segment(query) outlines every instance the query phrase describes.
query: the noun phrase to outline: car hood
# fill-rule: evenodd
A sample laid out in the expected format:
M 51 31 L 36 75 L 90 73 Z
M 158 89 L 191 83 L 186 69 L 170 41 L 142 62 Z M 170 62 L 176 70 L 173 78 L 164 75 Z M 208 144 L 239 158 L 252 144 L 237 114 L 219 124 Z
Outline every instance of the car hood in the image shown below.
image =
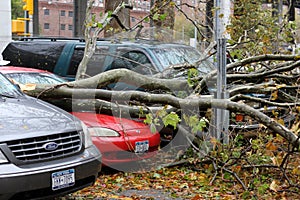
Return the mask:
M 29 97 L 22 97 L 20 98 L 12 98 L 0 99 L 0 135 L 2 139 L 5 134 L 7 139 L 9 137 L 16 138 L 16 134 L 21 138 L 26 136 L 27 137 L 31 134 L 36 136 L 36 134 L 45 135 L 51 133 L 59 133 L 63 131 L 72 131 L 76 130 L 76 128 L 78 120 L 74 117 L 68 113 L 47 103 L 46 102 Z
M 82 121 L 89 127 L 100 127 L 109 128 L 119 132 L 120 131 L 124 130 L 149 129 L 149 125 L 144 124 L 142 120 L 134 120 L 123 118 L 115 117 L 110 115 L 93 113 L 91 112 L 73 112 L 71 113 Z

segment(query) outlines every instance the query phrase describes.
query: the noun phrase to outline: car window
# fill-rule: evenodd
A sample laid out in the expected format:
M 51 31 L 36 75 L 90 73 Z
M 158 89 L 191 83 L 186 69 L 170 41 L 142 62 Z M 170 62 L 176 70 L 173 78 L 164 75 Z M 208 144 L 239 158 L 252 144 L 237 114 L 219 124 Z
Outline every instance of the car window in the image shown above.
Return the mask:
M 87 74 L 93 76 L 105 71 L 105 67 L 104 65 L 106 57 L 108 54 L 109 48 L 106 46 L 100 46 L 102 47 L 97 46 L 95 51 L 93 55 L 89 61 L 87 65 L 86 75 Z
M 108 47 L 96 47 L 96 49 L 93 55 L 90 59 L 87 65 L 86 75 L 93 76 L 102 72 L 105 71 L 104 66 L 105 59 L 108 53 Z M 72 56 L 67 74 L 68 77 L 75 77 L 80 63 L 83 57 L 84 53 L 84 46 L 79 46 L 74 49 L 74 52 Z
M 202 55 L 195 49 L 191 47 L 167 47 L 163 48 L 159 47 L 161 48 L 153 48 L 153 51 L 155 55 L 156 56 L 163 67 L 163 69 L 165 69 L 172 65 L 187 64 L 185 63 L 192 64 L 197 64 L 198 71 L 203 75 L 204 75 L 215 69 L 214 65 L 210 62 L 207 60 L 198 61 L 201 59 Z
M 0 95 L 3 96 L 3 95 L 5 96 L 9 95 L 7 96 L 15 96 L 20 95 L 20 92 L 17 90 L 15 85 L 10 82 L 7 78 L 0 73 Z
M 124 48 L 121 47 L 117 49 L 117 56 L 111 64 L 110 70 L 111 69 L 126 68 L 141 74 L 150 75 L 157 73 L 157 71 L 152 64 L 150 60 L 144 52 L 136 50 L 131 50 Z
M 84 48 L 76 48 L 75 47 L 74 52 L 70 61 L 70 63 L 67 74 L 68 77 L 75 77 L 78 69 L 78 67 L 83 57 L 84 53 Z
M 157 48 L 153 49 L 153 51 L 156 56 L 164 68 L 164 69 L 170 66 L 171 65 L 175 65 L 187 63 L 195 63 L 201 56 L 197 51 L 192 48 L 184 47 L 164 47 L 166 48 L 159 47 L 161 48 Z
M 11 78 L 19 83 L 24 84 L 28 83 L 41 84 L 57 84 L 62 83 L 67 81 L 57 76 L 51 74 L 41 73 L 11 73 L 5 75 Z

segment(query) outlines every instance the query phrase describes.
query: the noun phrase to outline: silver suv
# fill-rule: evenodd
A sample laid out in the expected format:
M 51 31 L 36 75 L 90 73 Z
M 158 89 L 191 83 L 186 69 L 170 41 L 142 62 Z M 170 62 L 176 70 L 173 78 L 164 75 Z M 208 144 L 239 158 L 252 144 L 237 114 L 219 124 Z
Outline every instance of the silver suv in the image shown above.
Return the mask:
M 87 129 L 84 124 L 72 115 L 52 105 L 45 102 L 28 96 L 24 94 L 6 78 L 0 72 L 0 176 L 0 199 L 41 199 L 50 198 L 70 193 L 88 186 L 92 185 L 95 181 L 101 168 L 101 155 L 97 148 L 93 145 Z

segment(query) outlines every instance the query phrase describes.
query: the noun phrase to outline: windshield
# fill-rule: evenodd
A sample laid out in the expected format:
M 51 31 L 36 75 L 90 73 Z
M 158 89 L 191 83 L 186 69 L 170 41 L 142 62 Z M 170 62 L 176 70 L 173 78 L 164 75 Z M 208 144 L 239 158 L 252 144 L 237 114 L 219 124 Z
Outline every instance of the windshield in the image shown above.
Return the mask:
M 181 46 L 183 47 L 172 47 L 160 48 L 162 47 L 153 50 L 154 53 L 163 67 L 165 69 L 172 65 L 189 64 L 194 64 L 198 63 L 198 69 L 201 74 L 204 75 L 213 70 L 214 70 L 214 65 L 210 62 L 207 60 L 198 61 L 202 58 L 202 56 L 195 48 L 191 47 L 187 47 Z
M 62 78 L 53 74 L 43 73 L 8 73 L 10 74 L 6 74 L 6 76 L 14 80 L 19 83 L 24 84 L 28 83 L 41 84 L 57 84 L 62 83 L 67 81 Z
M 11 97 L 15 97 L 19 95 L 20 95 L 20 91 L 18 90 L 17 89 L 15 85 L 13 84 L 5 77 L 0 73 L 0 96 Z

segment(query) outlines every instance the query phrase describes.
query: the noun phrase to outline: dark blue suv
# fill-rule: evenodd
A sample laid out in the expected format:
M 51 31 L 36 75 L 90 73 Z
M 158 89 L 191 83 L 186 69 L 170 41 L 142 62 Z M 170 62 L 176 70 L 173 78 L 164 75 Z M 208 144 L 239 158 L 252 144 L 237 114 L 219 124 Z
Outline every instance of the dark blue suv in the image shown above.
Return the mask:
M 151 40 L 103 40 L 97 42 L 96 50 L 87 66 L 86 76 L 93 76 L 102 72 L 113 69 L 124 68 L 129 69 L 144 75 L 153 75 L 164 72 L 174 66 L 194 64 L 204 56 L 196 49 L 188 45 L 173 43 L 163 43 Z M 74 80 L 79 64 L 83 58 L 85 43 L 83 40 L 69 39 L 32 38 L 31 38 L 26 38 L 22 41 L 13 41 L 2 51 L 3 59 L 11 61 L 10 65 L 29 67 L 47 70 L 70 80 Z M 202 60 L 197 67 L 200 73 L 204 75 L 214 69 L 213 64 L 206 60 Z M 182 75 L 177 73 L 173 73 L 164 74 L 164 78 L 175 78 Z

